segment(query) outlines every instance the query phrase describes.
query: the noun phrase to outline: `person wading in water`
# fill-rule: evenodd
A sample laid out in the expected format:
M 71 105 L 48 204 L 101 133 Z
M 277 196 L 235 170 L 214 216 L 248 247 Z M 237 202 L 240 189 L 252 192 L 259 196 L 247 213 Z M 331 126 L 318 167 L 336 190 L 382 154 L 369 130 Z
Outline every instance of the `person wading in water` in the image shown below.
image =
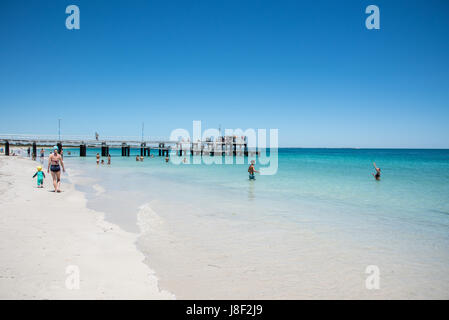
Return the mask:
M 377 181 L 380 181 L 381 171 L 381 169 L 377 167 L 375 162 L 373 162 L 373 165 L 376 171 L 375 175 L 374 173 L 372 174 Z
M 59 193 L 60 192 L 60 184 L 61 166 L 64 173 L 65 171 L 64 164 L 62 158 L 60 154 L 58 154 L 58 147 L 55 146 L 53 149 L 54 151 L 50 155 L 48 161 L 48 168 L 47 172 L 50 173 L 51 170 L 51 175 L 53 179 L 54 191 Z
M 40 161 L 42 165 L 44 163 L 44 159 L 45 153 L 44 149 L 42 148 L 40 152 Z
M 253 173 L 259 173 L 259 171 L 255 170 L 254 163 L 255 165 L 255 161 L 253 160 L 252 160 L 250 165 L 248 169 L 249 176 L 249 180 L 255 180 L 255 174 Z

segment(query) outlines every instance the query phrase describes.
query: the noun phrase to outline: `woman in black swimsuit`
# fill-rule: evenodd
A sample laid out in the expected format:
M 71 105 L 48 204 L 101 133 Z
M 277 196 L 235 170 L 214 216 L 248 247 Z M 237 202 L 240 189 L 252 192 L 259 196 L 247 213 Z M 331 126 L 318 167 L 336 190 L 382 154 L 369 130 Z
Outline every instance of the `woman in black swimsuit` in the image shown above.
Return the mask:
M 49 156 L 48 165 L 48 170 L 46 171 L 50 172 L 51 170 L 51 175 L 53 179 L 53 183 L 55 191 L 56 192 L 60 192 L 60 178 L 61 170 L 60 166 L 62 166 L 62 169 L 64 173 L 65 171 L 64 164 L 61 155 L 58 154 L 58 148 L 54 146 L 54 152 Z
M 373 162 L 374 167 L 376 171 L 375 175 L 374 173 L 372 174 L 377 181 L 381 180 L 380 179 L 381 173 L 381 169 L 376 166 L 375 162 Z

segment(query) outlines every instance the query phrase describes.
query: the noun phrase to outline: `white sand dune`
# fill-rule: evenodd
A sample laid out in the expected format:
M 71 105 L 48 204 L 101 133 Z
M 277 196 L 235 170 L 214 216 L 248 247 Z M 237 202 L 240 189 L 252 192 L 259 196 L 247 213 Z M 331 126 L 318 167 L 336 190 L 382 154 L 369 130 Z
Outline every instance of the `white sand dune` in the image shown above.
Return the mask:
M 115 225 L 105 222 L 102 214 L 86 208 L 86 201 L 83 194 L 75 190 L 65 175 L 62 186 L 63 192 L 59 194 L 52 192 L 51 176 L 47 175 L 43 189 L 36 188 L 36 180 L 32 178 L 38 163 L 24 158 L 0 156 L 0 299 L 174 299 L 173 294 L 159 290 L 156 275 L 143 263 L 144 257 L 135 247 L 136 235 L 122 230 Z M 79 289 L 76 289 L 76 270 L 79 270 Z

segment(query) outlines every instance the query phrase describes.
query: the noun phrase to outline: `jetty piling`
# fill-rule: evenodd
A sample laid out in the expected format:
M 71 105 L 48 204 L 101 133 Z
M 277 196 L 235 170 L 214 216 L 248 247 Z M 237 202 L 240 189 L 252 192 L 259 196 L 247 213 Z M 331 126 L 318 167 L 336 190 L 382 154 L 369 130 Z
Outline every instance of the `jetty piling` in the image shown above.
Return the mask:
M 35 159 L 37 155 L 37 148 L 36 143 L 37 142 L 33 141 L 32 148 L 32 158 Z
M 122 145 L 122 151 L 121 155 L 124 156 L 128 156 L 129 158 L 130 152 L 130 147 L 127 143 L 123 142 Z
M 102 142 L 101 151 L 101 152 L 102 157 L 107 157 L 109 154 L 109 146 L 105 143 L 107 142 Z
M 147 156 L 147 151 L 146 144 L 144 141 L 142 144 L 141 142 L 140 155 L 141 156 Z
M 86 157 L 87 149 L 86 144 L 82 143 L 81 145 L 80 143 L 80 157 Z
M 106 151 L 106 143 L 104 142 L 102 142 L 101 147 L 101 156 L 103 157 L 107 156 Z
M 165 146 L 165 144 L 163 143 L 159 143 L 159 156 L 163 156 L 164 154 L 163 150 Z
M 60 155 L 63 149 L 62 143 L 60 142 L 57 143 L 58 152 Z

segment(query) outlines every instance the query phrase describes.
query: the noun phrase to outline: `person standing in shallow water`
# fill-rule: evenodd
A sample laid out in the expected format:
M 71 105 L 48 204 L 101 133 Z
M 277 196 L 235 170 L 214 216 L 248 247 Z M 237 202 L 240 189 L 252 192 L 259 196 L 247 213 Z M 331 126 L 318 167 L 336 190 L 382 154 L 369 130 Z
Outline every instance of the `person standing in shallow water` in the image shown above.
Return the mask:
M 376 171 L 376 173 L 372 173 L 372 174 L 377 181 L 380 181 L 381 171 L 381 169 L 377 167 L 375 162 L 373 162 L 373 165 Z
M 255 165 L 255 161 L 253 160 L 252 160 L 250 165 L 248 169 L 249 176 L 249 180 L 255 180 L 255 173 L 259 173 L 259 171 L 255 170 L 254 163 Z
M 44 149 L 42 148 L 40 152 L 40 161 L 42 165 L 44 163 L 44 159 L 45 153 Z
M 51 170 L 51 175 L 53 179 L 53 185 L 55 190 L 54 191 L 59 193 L 60 192 L 60 184 L 61 166 L 64 173 L 65 171 L 64 164 L 62 158 L 60 154 L 58 154 L 58 147 L 55 146 L 53 150 L 55 150 L 50 155 L 48 161 L 48 168 L 47 172 L 50 173 Z

